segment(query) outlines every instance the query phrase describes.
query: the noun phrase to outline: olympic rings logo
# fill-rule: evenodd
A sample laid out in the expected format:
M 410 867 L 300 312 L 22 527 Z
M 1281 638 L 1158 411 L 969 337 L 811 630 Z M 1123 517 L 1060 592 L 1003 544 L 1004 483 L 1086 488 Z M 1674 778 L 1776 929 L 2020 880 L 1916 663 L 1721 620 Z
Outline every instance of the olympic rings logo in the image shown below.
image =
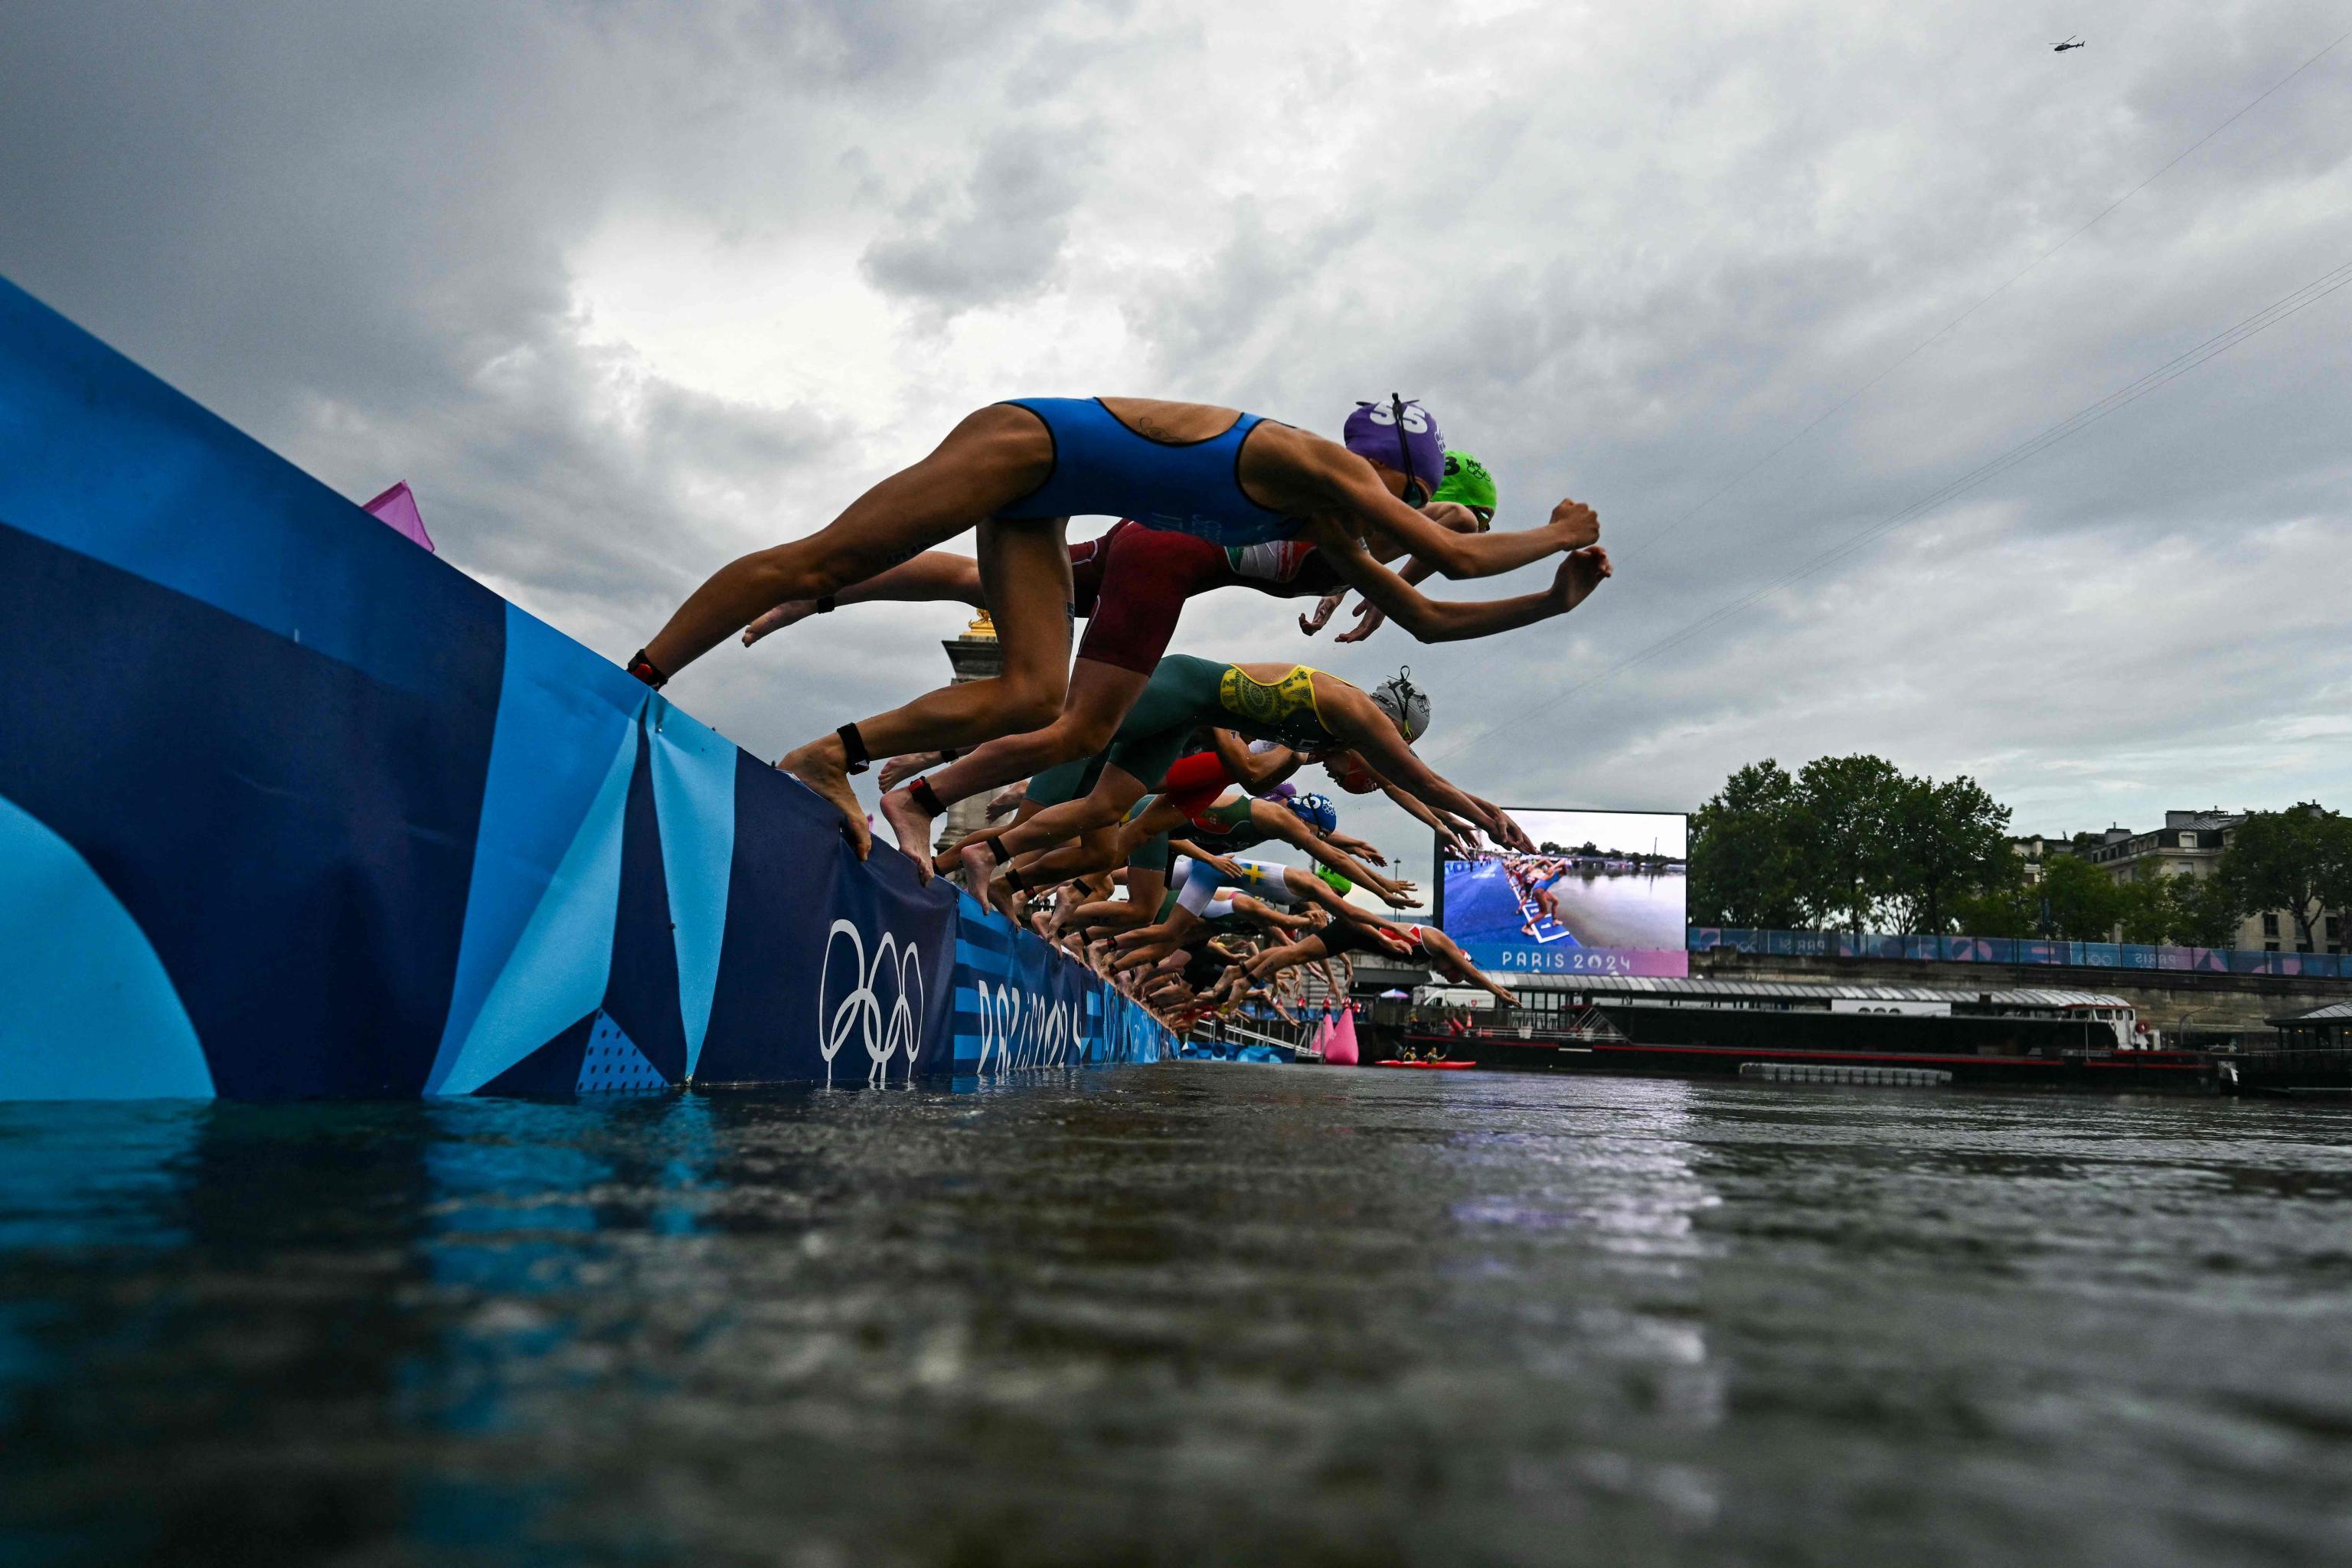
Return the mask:
M 870 1061 L 868 1082 L 886 1082 L 889 1063 L 903 1048 L 909 1081 L 920 1047 L 926 993 L 919 948 L 912 941 L 900 945 L 893 932 L 883 932 L 868 968 L 864 937 L 855 922 L 837 918 L 828 932 L 817 1001 L 819 1045 L 830 1082 L 834 1058 L 852 1037 L 860 1033 Z M 831 963 L 845 938 L 847 944 L 847 972 L 856 985 L 829 1008 Z M 889 991 L 887 1005 L 882 993 Z

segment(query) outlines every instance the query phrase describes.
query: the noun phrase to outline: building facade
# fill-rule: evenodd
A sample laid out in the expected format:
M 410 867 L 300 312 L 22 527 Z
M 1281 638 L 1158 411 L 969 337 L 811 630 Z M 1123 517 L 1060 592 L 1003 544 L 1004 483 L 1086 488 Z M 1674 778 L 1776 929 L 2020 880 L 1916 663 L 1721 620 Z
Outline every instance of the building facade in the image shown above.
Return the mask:
M 2119 882 L 2152 879 L 2160 876 L 2210 877 L 2214 873 L 2235 829 L 2251 814 L 2215 807 L 2199 811 L 2168 811 L 2164 827 L 2137 833 L 2114 826 L 2079 852 Z M 2243 950 L 2342 952 L 2347 933 L 2346 911 L 2326 911 L 2314 924 L 2311 941 L 2305 942 L 2291 911 L 2275 910 L 2242 917 L 2232 946 Z

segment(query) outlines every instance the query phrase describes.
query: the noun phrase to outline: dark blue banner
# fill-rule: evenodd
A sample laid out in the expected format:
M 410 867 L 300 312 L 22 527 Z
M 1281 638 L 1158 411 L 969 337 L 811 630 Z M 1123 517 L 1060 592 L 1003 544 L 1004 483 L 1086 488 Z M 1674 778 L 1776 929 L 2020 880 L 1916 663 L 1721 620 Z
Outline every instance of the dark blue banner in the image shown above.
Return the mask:
M 912 1076 L 1159 1056 L 1166 1032 L 1087 973 L 886 851 L 857 863 L 828 807 L 592 652 L 503 601 L 10 287 L 0 283 L 0 616 L 13 670 L 0 689 L 0 1098 L 366 1096 L 593 1090 L 693 1082 L 903 1081 Z

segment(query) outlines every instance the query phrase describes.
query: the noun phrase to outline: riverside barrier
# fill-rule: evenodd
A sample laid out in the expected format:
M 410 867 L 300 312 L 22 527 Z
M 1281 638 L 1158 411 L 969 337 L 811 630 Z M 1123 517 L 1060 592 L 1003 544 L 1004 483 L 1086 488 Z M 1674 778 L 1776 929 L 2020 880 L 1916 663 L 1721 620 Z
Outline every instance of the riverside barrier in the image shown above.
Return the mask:
M 1021 1067 L 1148 1060 L 1173 1051 L 1166 1028 L 1079 966 L 884 847 L 861 864 L 817 797 L 588 650 L 404 538 L 5 282 L 0 280 L 0 619 L 10 670 L 0 689 L 0 1099 L 389 1097 L 497 1092 L 558 1093 L 737 1082 L 886 1083 Z
M 2352 954 L 2234 950 L 2071 941 L 1688 927 L 1687 952 L 1731 950 L 1759 956 L 1894 960 L 1970 963 L 2107 968 L 2155 973 L 2185 973 L 2312 979 L 2352 978 Z

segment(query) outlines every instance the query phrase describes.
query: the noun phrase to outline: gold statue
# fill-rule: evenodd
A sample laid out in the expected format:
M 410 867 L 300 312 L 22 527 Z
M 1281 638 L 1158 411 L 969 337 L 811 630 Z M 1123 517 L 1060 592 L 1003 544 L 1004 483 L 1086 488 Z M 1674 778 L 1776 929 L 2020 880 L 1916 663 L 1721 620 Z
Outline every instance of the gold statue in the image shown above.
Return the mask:
M 968 638 L 996 640 L 997 632 L 989 610 L 982 608 L 970 623 L 964 635 Z

